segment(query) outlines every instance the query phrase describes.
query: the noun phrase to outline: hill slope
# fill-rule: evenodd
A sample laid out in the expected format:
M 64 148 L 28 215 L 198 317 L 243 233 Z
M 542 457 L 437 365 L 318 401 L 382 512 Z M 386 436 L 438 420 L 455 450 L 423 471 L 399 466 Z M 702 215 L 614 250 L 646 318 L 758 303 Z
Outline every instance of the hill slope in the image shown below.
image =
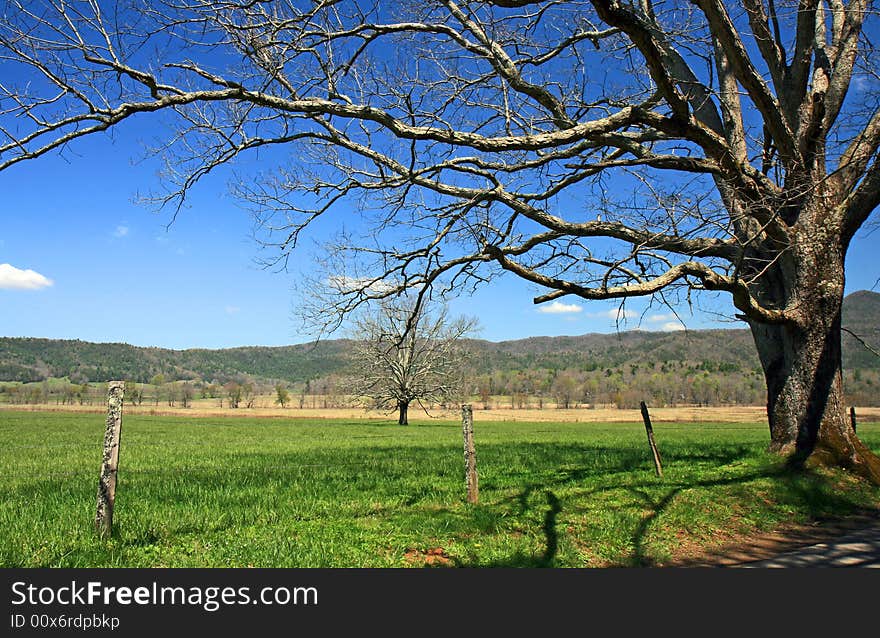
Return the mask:
M 847 296 L 844 303 L 842 322 L 844 327 L 857 335 L 874 350 L 880 352 L 880 294 L 868 291 L 858 291 Z M 843 344 L 845 367 L 852 369 L 880 369 L 880 357 L 873 353 L 848 332 L 843 333 Z
M 140 347 L 120 343 L 101 344 L 72 340 L 0 337 L 0 381 L 38 381 L 51 377 L 67 377 L 74 381 L 106 381 L 112 379 L 128 379 L 145 383 L 160 373 L 168 380 L 197 378 L 221 382 L 246 376 L 261 380 L 300 382 L 342 371 L 349 343 L 345 340 L 329 340 L 318 343 L 276 347 L 244 347 L 218 350 L 192 349 L 183 351 Z M 586 371 L 669 362 L 690 362 L 709 372 L 744 371 L 757 370 L 758 362 L 748 329 L 732 329 L 658 333 L 641 331 L 558 337 L 537 337 L 496 343 L 482 340 L 471 340 L 469 344 L 474 353 L 474 373 L 488 374 L 498 370 L 571 369 Z M 880 348 L 880 294 L 866 291 L 850 294 L 844 301 L 844 325 L 876 349 Z M 844 334 L 844 367 L 880 370 L 880 359 L 848 334 Z
M 279 347 L 245 347 L 217 350 L 198 349 L 178 350 L 139 347 L 121 343 L 102 344 L 73 340 L 56 340 L 33 338 L 4 338 L 0 339 L 0 381 L 37 381 L 52 377 L 68 377 L 74 382 L 125 379 L 146 383 L 160 373 L 168 380 L 199 378 L 223 381 L 245 376 L 261 379 L 300 381 L 332 373 L 343 367 L 347 341 L 343 340 Z

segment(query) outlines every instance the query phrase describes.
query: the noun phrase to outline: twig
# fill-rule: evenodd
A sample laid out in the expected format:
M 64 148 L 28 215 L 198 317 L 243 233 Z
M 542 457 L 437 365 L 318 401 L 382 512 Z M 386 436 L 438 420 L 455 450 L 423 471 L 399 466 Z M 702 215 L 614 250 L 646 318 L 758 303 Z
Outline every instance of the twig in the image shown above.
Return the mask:
M 880 357 L 880 352 L 872 347 L 861 337 L 856 334 L 847 328 L 843 327 L 842 326 L 841 330 L 849 334 L 853 337 L 870 352 L 876 356 Z

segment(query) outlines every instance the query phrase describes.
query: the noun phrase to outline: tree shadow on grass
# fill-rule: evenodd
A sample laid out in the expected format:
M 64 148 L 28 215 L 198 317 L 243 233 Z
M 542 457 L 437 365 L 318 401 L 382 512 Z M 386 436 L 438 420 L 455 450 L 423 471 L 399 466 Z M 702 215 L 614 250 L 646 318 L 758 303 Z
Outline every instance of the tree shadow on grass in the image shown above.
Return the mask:
M 530 555 L 521 551 L 516 552 L 508 558 L 498 561 L 470 565 L 460 561 L 455 562 L 457 566 L 462 567 L 472 566 L 489 567 L 549 568 L 554 566 L 556 555 L 558 551 L 558 544 L 559 538 L 557 528 L 557 518 L 563 509 L 559 498 L 552 491 L 546 490 L 545 494 L 548 507 L 545 513 L 542 529 L 545 539 L 546 545 L 542 555 Z
M 679 495 L 688 491 L 734 485 L 744 485 L 760 479 L 773 479 L 777 488 L 774 495 L 780 506 L 788 505 L 808 520 L 817 521 L 831 515 L 838 516 L 862 511 L 863 505 L 844 495 L 835 493 L 828 478 L 816 472 L 794 469 L 783 463 L 758 471 L 735 477 L 702 480 L 672 485 L 660 495 L 656 494 L 657 483 L 603 488 L 587 491 L 583 495 L 611 489 L 623 489 L 641 502 L 649 513 L 642 517 L 631 535 L 632 554 L 620 562 L 620 566 L 657 566 L 661 564 L 649 553 L 646 541 L 651 527 L 663 516 Z
M 402 484 L 394 480 L 380 488 L 375 498 L 385 499 L 389 490 L 400 490 L 400 505 L 386 507 L 385 515 L 392 518 L 399 516 L 412 517 L 412 508 L 436 492 L 432 487 L 430 471 L 447 463 L 436 461 L 451 452 L 458 456 L 459 451 L 435 446 L 402 449 L 384 446 L 346 451 L 345 459 L 324 450 L 310 450 L 306 452 L 248 453 L 234 455 L 237 467 L 210 467 L 207 472 L 193 472 L 186 476 L 191 498 L 205 490 L 217 490 L 223 487 L 240 487 L 243 482 L 258 484 L 254 475 L 282 483 L 302 481 L 308 475 L 307 483 L 312 484 L 323 476 L 329 483 L 325 488 L 361 491 L 368 487 L 371 494 L 376 487 L 369 481 L 361 487 L 358 476 L 362 466 L 369 466 L 372 470 L 404 478 L 412 473 L 410 464 L 418 468 L 417 481 Z M 483 459 L 497 455 L 494 465 L 503 466 L 504 454 L 512 454 L 519 460 L 528 459 L 520 472 L 533 478 L 538 471 L 545 475 L 525 485 L 511 502 L 520 517 L 532 509 L 528 501 L 534 492 L 543 492 L 547 507 L 543 514 L 544 550 L 531 554 L 519 551 L 502 560 L 479 566 L 500 567 L 554 567 L 559 549 L 558 519 L 563 510 L 563 504 L 556 491 L 600 477 L 612 477 L 616 474 L 627 474 L 649 462 L 641 448 L 592 447 L 588 445 L 529 444 L 488 444 L 481 448 Z M 659 487 L 655 481 L 642 484 L 600 486 L 580 493 L 578 499 L 612 489 L 627 489 L 638 496 L 653 513 L 643 520 L 634 534 L 634 564 L 649 563 L 642 540 L 652 523 L 668 506 L 682 489 L 700 487 L 697 483 L 677 486 L 655 502 L 646 489 Z M 730 446 L 721 452 L 700 454 L 700 462 L 729 463 L 749 454 L 749 446 Z M 446 517 L 453 527 L 473 528 L 473 513 L 464 513 L 443 507 L 430 512 L 431 518 Z M 225 505 L 229 507 L 247 504 L 249 491 L 239 489 L 225 496 Z M 486 526 L 491 527 L 496 519 L 506 515 L 497 506 L 489 506 Z M 177 534 L 193 534 L 199 531 L 196 527 L 174 530 Z M 487 481 L 483 485 L 486 494 L 497 488 Z M 571 467 L 579 460 L 587 462 L 587 467 Z M 507 472 L 501 474 L 508 480 L 514 475 Z M 747 481 L 755 477 L 744 477 L 736 480 Z M 456 565 L 465 566 L 461 561 L 453 561 Z
M 533 553 L 519 551 L 488 564 L 473 559 L 472 567 L 552 567 L 557 564 L 560 540 L 558 526 L 564 507 L 568 514 L 589 511 L 577 504 L 602 493 L 620 489 L 630 495 L 627 507 L 643 513 L 634 527 L 620 532 L 630 537 L 632 552 L 617 563 L 621 565 L 656 565 L 646 542 L 651 529 L 683 492 L 770 478 L 778 479 L 774 498 L 809 517 L 816 518 L 860 507 L 844 494 L 835 497 L 825 477 L 774 466 L 732 477 L 688 481 L 648 478 L 651 460 L 643 446 L 606 447 L 564 443 L 498 442 L 479 446 L 478 457 L 490 471 L 481 485 L 491 504 L 479 506 L 485 522 L 475 520 L 474 510 L 438 504 L 452 503 L 449 476 L 459 476 L 460 446 L 454 445 L 379 446 L 336 450 L 316 448 L 299 451 L 242 452 L 200 462 L 210 467 L 163 467 L 161 472 L 147 469 L 130 471 L 140 479 L 133 483 L 123 482 L 123 498 L 131 504 L 129 516 L 136 517 L 138 499 L 148 499 L 154 512 L 162 483 L 169 476 L 186 476 L 185 485 L 172 482 L 177 499 L 197 504 L 206 492 L 223 495 L 210 505 L 213 510 L 237 511 L 253 504 L 253 494 L 263 494 L 266 482 L 280 488 L 279 499 L 262 499 L 261 503 L 271 507 L 275 500 L 300 497 L 300 490 L 319 500 L 343 497 L 355 502 L 366 494 L 381 503 L 384 520 L 406 519 L 414 531 L 424 524 L 424 517 L 445 517 L 450 526 L 442 533 L 461 534 L 493 530 L 505 516 L 521 517 L 533 508 L 542 519 L 543 546 Z M 662 452 L 669 467 L 703 464 L 713 467 L 728 466 L 754 455 L 754 445 L 732 444 L 710 448 L 670 446 Z M 237 527 L 232 518 L 210 522 L 190 521 L 157 534 L 149 529 L 133 530 L 122 517 L 118 522 L 132 533 L 119 538 L 124 545 L 137 547 L 180 536 L 230 532 Z M 38 496 L 45 487 L 27 485 L 16 488 L 16 497 Z M 511 497 L 491 502 L 493 490 L 517 490 Z M 88 502 L 93 499 L 92 477 L 88 477 Z M 319 507 L 308 519 L 323 517 L 325 511 Z
M 662 479 L 642 481 L 628 484 L 610 484 L 576 491 L 576 499 L 580 501 L 606 492 L 622 491 L 633 497 L 632 504 L 625 506 L 646 511 L 630 534 L 631 553 L 614 562 L 618 566 L 641 567 L 658 566 L 662 564 L 650 554 L 647 540 L 651 529 L 663 516 L 680 495 L 687 491 L 746 484 L 763 479 L 774 479 L 775 488 L 774 497 L 782 507 L 789 506 L 808 520 L 817 521 L 827 517 L 863 512 L 865 505 L 844 494 L 836 493 L 829 477 L 817 472 L 793 469 L 782 462 L 736 476 L 674 483 Z M 552 567 L 558 549 L 559 537 L 555 527 L 558 515 L 562 510 L 562 503 L 553 492 L 547 490 L 549 508 L 545 516 L 543 531 L 546 539 L 546 548 L 542 554 L 527 555 L 519 550 L 507 558 L 479 566 L 504 567 Z M 502 502 L 516 509 L 521 516 L 528 510 L 530 495 L 547 485 L 528 484 L 514 496 Z M 564 473 L 554 481 L 555 485 L 578 483 L 591 473 L 573 470 Z M 734 462 L 738 454 L 716 458 L 721 464 Z
M 630 485 L 613 484 L 579 491 L 578 497 L 582 498 L 614 490 L 625 490 L 638 497 L 651 513 L 641 519 L 632 536 L 634 552 L 629 563 L 633 565 L 653 565 L 653 561 L 646 553 L 644 540 L 651 525 L 669 506 L 682 490 L 746 482 L 774 475 L 775 469 L 766 472 L 732 478 L 676 485 L 657 500 L 646 490 L 658 488 L 658 482 L 647 482 Z M 527 555 L 518 551 L 508 558 L 483 566 L 502 567 L 552 567 L 558 550 L 557 516 L 563 510 L 560 500 L 552 491 L 546 490 L 549 508 L 545 515 L 543 530 L 547 546 L 541 555 Z M 621 457 L 618 449 L 617 464 L 613 469 L 606 467 L 601 472 L 598 467 L 560 469 L 548 483 L 559 488 L 581 483 L 598 475 L 607 475 L 617 472 L 632 472 L 634 468 L 645 463 L 643 451 L 634 448 Z M 721 466 L 743 459 L 751 453 L 751 447 L 747 445 L 731 445 L 722 450 L 710 452 L 702 451 L 696 454 L 699 461 L 712 463 Z M 541 484 L 529 483 L 515 497 L 508 499 L 508 503 L 515 502 L 519 516 L 530 510 L 529 499 L 533 492 L 547 487 L 547 483 Z M 680 453 L 668 456 L 668 462 L 674 458 L 676 462 L 681 462 L 692 454 Z

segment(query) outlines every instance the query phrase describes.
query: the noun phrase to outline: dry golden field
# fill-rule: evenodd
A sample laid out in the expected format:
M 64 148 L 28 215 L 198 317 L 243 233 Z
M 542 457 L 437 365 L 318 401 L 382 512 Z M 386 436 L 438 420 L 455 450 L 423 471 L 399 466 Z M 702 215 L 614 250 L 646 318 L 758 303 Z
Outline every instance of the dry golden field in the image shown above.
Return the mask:
M 241 407 L 236 409 L 221 407 L 216 399 L 197 400 L 189 407 L 145 404 L 139 406 L 125 405 L 124 412 L 128 414 L 192 417 L 230 417 L 385 420 L 396 418 L 394 413 L 358 408 L 306 408 L 273 406 L 269 397 L 261 397 L 252 408 Z M 553 407 L 516 409 L 510 407 L 482 409 L 479 403 L 473 403 L 475 421 L 490 422 L 592 422 L 601 423 L 642 421 L 639 409 L 619 409 L 612 407 L 558 409 Z M 694 406 L 654 407 L 649 406 L 652 422 L 709 422 L 754 423 L 766 420 L 766 409 L 762 406 L 698 407 Z M 0 404 L 0 410 L 35 411 L 53 411 L 102 413 L 105 409 L 99 405 L 63 405 L 49 403 L 32 405 L 18 405 Z M 416 406 L 410 406 L 410 420 L 455 420 L 459 418 L 459 410 L 430 410 L 430 416 Z M 856 407 L 858 422 L 880 422 L 880 407 Z

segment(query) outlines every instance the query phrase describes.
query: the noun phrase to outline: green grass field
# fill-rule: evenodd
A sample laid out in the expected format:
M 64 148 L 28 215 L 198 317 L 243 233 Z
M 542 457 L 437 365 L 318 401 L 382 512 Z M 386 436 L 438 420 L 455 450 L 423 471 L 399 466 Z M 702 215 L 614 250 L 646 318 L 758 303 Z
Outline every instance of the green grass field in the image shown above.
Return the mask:
M 841 472 L 791 474 L 766 452 L 766 426 L 735 424 L 656 424 L 655 432 L 664 463 L 665 477 L 655 478 L 642 424 L 530 423 L 475 423 L 481 504 L 465 504 L 461 431 L 459 423 L 426 421 L 402 428 L 389 422 L 127 416 L 124 420 L 114 538 L 103 542 L 95 537 L 93 522 L 103 423 L 100 415 L 3 411 L 0 415 L 0 566 L 183 567 L 211 566 L 254 567 L 545 566 L 569 567 L 662 564 L 688 550 L 710 547 L 750 532 L 847 513 L 880 503 L 880 492 Z M 866 424 L 859 429 L 871 449 L 880 450 L 880 424 Z

